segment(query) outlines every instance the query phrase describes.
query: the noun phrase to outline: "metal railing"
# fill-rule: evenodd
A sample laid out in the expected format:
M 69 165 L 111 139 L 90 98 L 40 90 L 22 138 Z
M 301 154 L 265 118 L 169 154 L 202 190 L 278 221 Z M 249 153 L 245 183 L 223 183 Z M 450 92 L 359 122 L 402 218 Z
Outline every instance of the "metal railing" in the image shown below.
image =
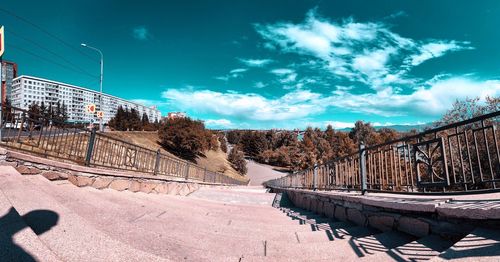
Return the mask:
M 187 180 L 194 180 L 212 183 L 243 185 L 247 183 L 236 179 L 219 172 L 211 171 L 190 162 L 174 158 L 156 151 L 115 138 L 95 130 L 90 130 L 82 127 L 72 126 L 53 118 L 29 112 L 16 107 L 4 106 L 2 111 L 1 136 L 1 145 L 44 156 L 73 161 L 82 165 L 133 171 L 181 178 Z
M 395 192 L 402 193 L 432 193 L 441 194 L 446 193 L 492 191 L 497 189 L 500 185 L 500 156 L 498 145 L 497 131 L 499 124 L 500 111 L 429 130 L 424 132 L 385 143 L 367 147 L 361 146 L 356 153 L 336 159 L 323 165 L 318 165 L 311 169 L 305 170 L 266 182 L 268 186 L 320 190 L 345 189 L 349 190 Z

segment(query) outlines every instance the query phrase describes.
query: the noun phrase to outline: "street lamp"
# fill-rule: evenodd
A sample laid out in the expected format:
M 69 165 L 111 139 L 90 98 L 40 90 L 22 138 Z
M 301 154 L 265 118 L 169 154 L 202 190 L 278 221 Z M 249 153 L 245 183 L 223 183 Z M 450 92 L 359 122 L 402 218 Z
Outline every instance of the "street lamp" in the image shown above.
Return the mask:
M 94 47 L 88 45 L 84 43 L 82 43 L 81 46 L 86 47 L 93 50 L 98 52 L 100 55 L 100 88 L 99 105 L 100 111 L 103 111 L 102 100 L 102 91 L 103 73 L 103 56 L 102 52 L 98 49 Z M 103 121 L 103 117 L 101 117 L 99 121 L 99 129 L 102 133 L 104 130 Z

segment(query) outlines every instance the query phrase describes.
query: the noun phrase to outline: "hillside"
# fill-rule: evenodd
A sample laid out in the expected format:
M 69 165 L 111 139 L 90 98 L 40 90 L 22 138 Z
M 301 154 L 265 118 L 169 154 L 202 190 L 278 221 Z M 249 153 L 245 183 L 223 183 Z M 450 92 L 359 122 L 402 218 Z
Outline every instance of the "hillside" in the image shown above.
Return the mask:
M 137 131 L 111 131 L 106 133 L 107 135 L 133 143 L 147 148 L 152 150 L 156 150 L 160 149 L 162 153 L 170 156 L 174 158 L 180 159 L 180 158 L 163 149 L 158 143 L 159 139 L 157 132 Z M 196 160 L 197 164 L 208 169 L 209 170 L 221 172 L 228 176 L 245 181 L 249 180 L 242 176 L 235 170 L 231 166 L 227 159 L 226 154 L 220 150 L 214 151 L 205 151 L 205 157 L 198 157 Z

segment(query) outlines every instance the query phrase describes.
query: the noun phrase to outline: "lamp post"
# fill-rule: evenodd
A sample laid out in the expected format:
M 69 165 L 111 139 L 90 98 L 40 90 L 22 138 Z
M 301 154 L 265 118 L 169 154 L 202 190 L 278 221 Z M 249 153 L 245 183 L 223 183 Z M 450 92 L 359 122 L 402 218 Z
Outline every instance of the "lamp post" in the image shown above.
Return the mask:
M 84 43 L 82 43 L 81 46 L 86 47 L 93 50 L 98 52 L 100 55 L 100 90 L 99 103 L 99 107 L 100 111 L 103 111 L 102 98 L 102 91 L 103 73 L 103 56 L 102 51 L 94 47 L 88 45 Z M 99 121 L 99 129 L 102 133 L 104 131 L 103 120 L 102 116 Z

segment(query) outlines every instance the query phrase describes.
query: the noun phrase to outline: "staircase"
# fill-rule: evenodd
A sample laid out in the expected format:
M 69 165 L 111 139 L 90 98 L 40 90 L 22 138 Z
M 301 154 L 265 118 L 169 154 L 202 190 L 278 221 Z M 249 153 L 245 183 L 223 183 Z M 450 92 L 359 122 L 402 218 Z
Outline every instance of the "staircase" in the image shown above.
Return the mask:
M 2 243 L 1 261 L 30 261 L 30 257 L 40 261 L 241 261 L 349 261 L 360 260 L 383 261 L 417 261 L 434 259 L 471 258 L 466 254 L 473 254 L 480 259 L 500 259 L 500 231 L 477 229 L 457 243 L 434 236 L 419 238 L 395 231 L 383 232 L 345 222 L 329 219 L 295 207 L 285 207 L 275 208 L 271 206 L 274 196 L 261 187 L 204 188 L 186 197 L 155 194 L 133 193 L 128 191 L 100 190 L 89 187 L 76 187 L 66 181 L 51 182 L 40 176 L 22 176 L 11 167 L 0 167 L 0 220 Z M 57 223 L 53 223 L 48 215 L 39 219 L 29 219 L 29 214 L 42 208 L 48 214 L 57 214 Z M 13 244 L 26 252 L 20 259 L 14 254 L 4 251 L 11 238 Z M 13 232 L 12 225 L 22 230 Z M 44 231 L 44 224 L 50 224 Z

